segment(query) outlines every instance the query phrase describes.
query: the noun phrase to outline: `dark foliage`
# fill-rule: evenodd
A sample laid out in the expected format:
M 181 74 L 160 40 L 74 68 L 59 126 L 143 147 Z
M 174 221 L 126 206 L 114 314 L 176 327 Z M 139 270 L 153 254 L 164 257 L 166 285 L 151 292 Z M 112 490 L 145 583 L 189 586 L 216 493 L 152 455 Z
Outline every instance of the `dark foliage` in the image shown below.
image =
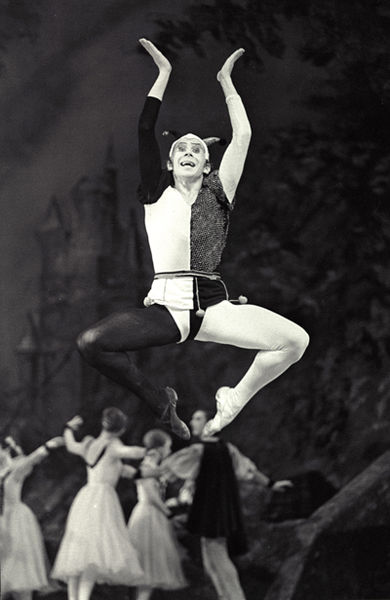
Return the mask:
M 32 3 L 27 0 L 0 0 L 0 53 L 5 53 L 12 42 L 19 39 L 23 38 L 27 39 L 31 42 L 35 40 L 38 34 L 39 25 L 41 20 L 39 11 L 41 0 L 37 0 Z M 0 57 L 0 70 L 3 66 Z
M 311 124 L 297 125 L 274 132 L 272 143 L 261 147 L 254 141 L 239 201 L 246 211 L 236 211 L 240 221 L 235 231 L 248 231 L 246 243 L 237 235 L 224 268 L 244 285 L 249 296 L 262 302 L 305 325 L 311 334 L 311 348 L 304 359 L 307 365 L 287 384 L 282 383 L 277 390 L 295 401 L 293 418 L 287 417 L 298 455 L 308 453 L 308 448 L 344 463 L 350 446 L 358 463 L 363 447 L 388 434 L 390 414 L 387 407 L 390 380 L 388 375 L 389 339 L 389 259 L 390 223 L 388 207 L 390 152 L 389 134 L 390 110 L 388 57 L 390 53 L 390 13 L 384 2 L 364 0 L 355 3 L 326 1 L 308 2 L 216 2 L 194 3 L 180 22 L 159 21 L 161 31 L 159 42 L 171 52 L 183 46 L 190 46 L 201 55 L 206 44 L 206 33 L 237 46 L 245 46 L 250 61 L 263 68 L 261 56 L 265 51 L 275 57 L 281 57 L 285 48 L 285 28 L 288 21 L 295 31 L 296 49 L 300 58 L 319 68 L 323 84 L 303 100 L 320 117 Z

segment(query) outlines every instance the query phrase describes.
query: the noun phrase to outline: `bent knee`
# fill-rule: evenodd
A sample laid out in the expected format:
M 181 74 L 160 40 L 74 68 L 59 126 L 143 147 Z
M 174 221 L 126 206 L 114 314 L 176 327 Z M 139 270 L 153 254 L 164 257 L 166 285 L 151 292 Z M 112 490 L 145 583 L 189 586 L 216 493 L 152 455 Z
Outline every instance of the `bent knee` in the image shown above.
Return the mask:
M 82 356 L 88 358 L 92 358 L 98 354 L 100 350 L 99 339 L 99 334 L 97 329 L 91 329 L 87 330 L 78 335 L 76 342 L 79 351 Z
M 302 357 L 309 343 L 310 339 L 308 333 L 304 329 L 298 326 L 294 334 L 289 341 L 288 345 L 288 349 L 292 364 L 293 363 L 299 361 Z

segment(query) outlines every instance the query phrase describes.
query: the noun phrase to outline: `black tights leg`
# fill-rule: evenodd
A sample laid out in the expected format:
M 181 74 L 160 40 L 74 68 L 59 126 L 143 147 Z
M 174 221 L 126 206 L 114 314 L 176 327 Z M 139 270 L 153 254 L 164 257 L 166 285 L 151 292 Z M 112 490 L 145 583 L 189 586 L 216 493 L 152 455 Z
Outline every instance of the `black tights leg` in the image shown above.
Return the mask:
M 136 308 L 128 311 L 116 313 L 100 321 L 79 335 L 77 342 L 80 353 L 90 365 L 94 367 L 107 377 L 130 390 L 147 403 L 157 416 L 161 416 L 167 404 L 167 399 L 165 391 L 154 386 L 148 379 L 137 367 L 128 352 L 178 342 L 180 338 L 180 333 L 172 317 L 166 308 L 158 305 L 154 305 L 148 308 Z

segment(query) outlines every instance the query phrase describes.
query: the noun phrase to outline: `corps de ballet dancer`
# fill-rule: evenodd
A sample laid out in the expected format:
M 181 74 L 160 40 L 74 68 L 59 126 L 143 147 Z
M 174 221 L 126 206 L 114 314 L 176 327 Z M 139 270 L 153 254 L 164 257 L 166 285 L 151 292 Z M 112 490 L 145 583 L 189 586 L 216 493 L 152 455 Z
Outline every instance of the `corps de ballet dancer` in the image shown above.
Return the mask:
M 0 588 L 1 598 L 12 597 L 16 600 L 32 600 L 33 592 L 49 588 L 47 573 L 47 558 L 43 538 L 37 519 L 32 511 L 22 500 L 23 484 L 34 468 L 38 464 L 54 449 L 63 446 L 63 437 L 56 437 L 49 440 L 29 455 L 24 455 L 21 449 L 8 436 L 5 446 L 0 446 Z M 17 456 L 11 457 L 11 449 L 15 451 Z
M 105 583 L 111 585 L 135 586 L 143 583 L 143 572 L 135 550 L 130 541 L 124 516 L 115 487 L 120 477 L 133 478 L 137 469 L 122 463 L 122 459 L 143 459 L 145 452 L 145 447 L 124 445 L 120 438 L 127 428 L 127 417 L 123 412 L 113 406 L 104 410 L 102 416 L 102 429 L 99 437 L 85 436 L 82 441 L 76 441 L 74 433 L 82 424 L 82 418 L 77 416 L 68 422 L 64 432 L 65 445 L 68 451 L 83 458 L 87 468 L 87 483 L 77 494 L 70 508 L 63 536 L 50 577 L 67 582 L 69 600 L 89 600 L 95 583 Z
M 171 522 L 168 518 L 170 513 L 163 500 L 160 481 L 155 477 L 146 477 L 140 476 L 136 481 L 138 501 L 131 514 L 128 525 L 131 542 L 137 551 L 140 562 L 144 572 L 144 584 L 137 589 L 136 600 L 149 600 L 154 589 L 175 590 L 183 588 L 188 585 L 182 569 L 179 548 Z M 157 428 L 146 433 L 143 439 L 144 445 L 147 449 L 147 453 L 140 466 L 140 474 L 147 468 L 158 467 L 162 460 L 170 454 L 172 441 L 167 433 Z

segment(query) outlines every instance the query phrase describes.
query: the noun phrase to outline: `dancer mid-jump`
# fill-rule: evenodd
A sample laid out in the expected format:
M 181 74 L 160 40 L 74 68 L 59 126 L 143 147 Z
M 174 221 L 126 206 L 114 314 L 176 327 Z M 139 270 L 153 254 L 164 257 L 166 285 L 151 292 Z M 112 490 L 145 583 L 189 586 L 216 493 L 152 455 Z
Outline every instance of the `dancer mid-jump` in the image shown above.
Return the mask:
M 232 127 L 232 139 L 225 152 L 218 170 L 211 171 L 208 147 L 205 141 L 190 132 L 172 143 L 166 169 L 161 169 L 161 158 L 154 130 L 162 100 L 171 72 L 170 61 L 149 41 L 141 38 L 140 42 L 153 59 L 158 68 L 158 76 L 147 97 L 139 122 L 139 144 L 141 180 L 139 196 L 145 207 L 145 221 L 155 272 L 153 283 L 142 308 L 114 314 L 83 333 L 79 339 L 79 349 L 87 361 L 109 377 L 133 391 L 146 401 L 163 420 L 169 418 L 173 431 L 182 437 L 189 437 L 189 432 L 175 414 L 175 392 L 170 388 L 157 390 L 137 368 L 126 353 L 132 350 L 184 341 L 188 339 L 232 345 L 258 351 L 248 371 L 235 387 L 221 387 L 216 394 L 217 414 L 206 426 L 206 434 L 211 435 L 229 424 L 246 404 L 260 389 L 283 373 L 288 367 L 300 359 L 309 341 L 308 335 L 300 326 L 266 309 L 251 305 L 234 305 L 229 300 L 226 287 L 217 271 L 227 237 L 230 213 L 234 206 L 235 193 L 243 170 L 251 135 L 251 128 L 241 99 L 232 82 L 231 73 L 237 59 L 244 53 L 243 49 L 236 50 L 226 61 L 217 76 L 225 97 Z

